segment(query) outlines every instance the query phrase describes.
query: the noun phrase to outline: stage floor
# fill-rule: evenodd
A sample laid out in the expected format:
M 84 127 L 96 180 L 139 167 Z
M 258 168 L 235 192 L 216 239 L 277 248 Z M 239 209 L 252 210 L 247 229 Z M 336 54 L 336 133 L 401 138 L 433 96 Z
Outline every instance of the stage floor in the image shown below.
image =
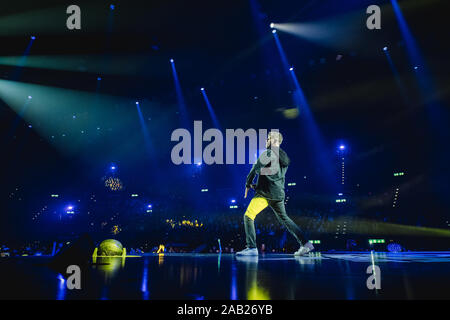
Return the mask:
M 240 258 L 230 254 L 167 254 L 163 255 L 151 254 L 138 257 L 97 259 L 96 264 L 83 269 L 81 290 L 69 290 L 62 275 L 42 265 L 51 258 L 38 257 L 0 258 L 0 299 L 206 299 L 244 300 L 263 299 L 450 299 L 450 252 L 378 253 L 369 253 L 341 252 L 343 253 L 315 253 L 305 257 L 296 257 L 284 254 L 271 254 Z M 374 264 L 379 267 L 381 289 L 368 289 L 366 282 L 370 274 L 366 273 L 368 267 Z

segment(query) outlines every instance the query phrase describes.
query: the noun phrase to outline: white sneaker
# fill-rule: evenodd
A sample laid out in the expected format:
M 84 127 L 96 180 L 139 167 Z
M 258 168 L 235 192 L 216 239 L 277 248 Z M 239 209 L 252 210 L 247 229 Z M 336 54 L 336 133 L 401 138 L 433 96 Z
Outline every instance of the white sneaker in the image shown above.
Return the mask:
M 258 251 L 257 248 L 247 248 L 243 250 L 236 253 L 236 255 L 249 256 L 256 256 L 258 255 Z
M 308 241 L 305 245 L 300 247 L 299 250 L 294 253 L 295 256 L 300 256 L 305 255 L 314 250 L 314 246 L 309 242 Z

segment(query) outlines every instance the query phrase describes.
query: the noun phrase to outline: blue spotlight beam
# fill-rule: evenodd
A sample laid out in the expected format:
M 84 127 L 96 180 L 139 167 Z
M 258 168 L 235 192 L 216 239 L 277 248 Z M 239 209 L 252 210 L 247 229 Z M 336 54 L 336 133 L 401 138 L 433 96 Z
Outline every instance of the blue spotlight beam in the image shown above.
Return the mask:
M 408 105 L 409 103 L 408 97 L 405 86 L 401 80 L 400 75 L 395 65 L 394 64 L 389 52 L 387 48 L 382 50 L 385 54 L 390 67 L 394 76 L 395 81 L 401 93 L 403 101 Z
M 181 88 L 175 65 L 174 61 L 172 58 L 170 61 L 172 69 L 173 76 L 174 78 L 174 82 L 177 98 L 177 100 L 179 108 L 183 127 L 187 128 L 188 127 L 190 123 L 190 119 L 187 110 L 183 94 Z
M 450 191 L 450 187 L 448 183 L 450 179 L 450 173 L 448 169 L 448 164 L 450 161 L 450 151 L 442 146 L 447 145 L 450 138 L 450 131 L 448 125 L 450 118 L 450 113 L 446 107 L 442 105 L 434 95 L 436 92 L 436 88 L 430 76 L 424 59 L 423 59 L 419 49 L 400 8 L 396 0 L 391 0 L 392 6 L 397 19 L 400 30 L 406 46 L 407 52 L 411 65 L 414 70 L 419 85 L 419 89 L 423 100 L 430 123 L 430 127 L 432 134 L 430 141 L 431 153 L 429 158 L 433 160 L 430 166 L 432 169 L 431 178 L 436 194 L 440 195 L 444 201 L 443 203 L 448 203 L 446 200 Z
M 408 57 L 411 65 L 411 69 L 414 69 L 416 74 L 420 92 L 421 92 L 423 99 L 426 101 L 433 92 L 435 87 L 432 83 L 432 80 L 429 76 L 427 70 L 425 61 L 422 57 L 420 50 L 412 34 L 400 8 L 396 0 L 391 0 L 394 12 L 396 16 L 401 33 L 404 40 L 407 51 Z
M 295 88 L 295 92 L 293 98 L 295 103 L 302 112 L 299 111 L 301 123 L 299 124 L 304 128 L 303 132 L 307 134 L 310 141 L 311 149 L 313 151 L 313 155 L 317 160 L 323 171 L 322 177 L 326 185 L 334 191 L 336 187 L 335 183 L 335 179 L 331 178 L 336 174 L 333 171 L 333 167 L 322 136 L 318 127 L 315 121 L 309 105 L 303 91 L 295 74 L 294 70 L 291 70 L 290 75 Z
M 409 57 L 412 67 L 417 66 L 423 61 L 414 38 L 403 15 L 399 6 L 396 0 L 391 0 L 392 5 L 398 22 L 401 33 L 406 45 Z
M 8 142 L 8 139 L 12 138 L 14 136 L 15 132 L 21 121 L 32 100 L 32 96 L 29 96 L 25 101 L 22 108 L 16 115 L 7 134 L 5 135 L 3 139 L 4 143 Z M 13 140 L 9 140 L 10 143 Z
M 286 55 L 276 32 L 272 31 L 282 62 L 283 68 L 290 75 L 288 75 L 294 87 L 294 92 L 293 99 L 295 104 L 299 110 L 299 123 L 301 134 L 305 135 L 313 157 L 320 166 L 320 174 L 326 187 L 333 191 L 337 190 L 336 179 L 333 179 L 334 173 L 332 164 L 324 142 L 317 125 L 311 112 L 310 107 L 298 80 L 293 67 L 290 66 Z
M 289 66 L 288 60 L 285 53 L 280 41 L 277 33 L 276 32 L 272 32 L 278 49 L 283 66 L 284 70 L 288 70 Z
M 144 119 L 140 106 L 139 102 L 136 102 L 136 105 L 139 118 L 142 132 L 143 133 L 144 141 L 146 146 L 146 150 L 150 157 L 151 155 L 152 157 L 152 152 L 153 150 L 152 145 L 150 139 L 150 137 L 147 126 Z
M 216 128 L 221 129 L 221 127 L 218 121 L 212 106 L 209 100 L 205 90 L 204 88 L 201 88 L 201 91 L 203 96 L 209 112 L 212 119 L 213 123 Z
M 19 79 L 21 75 L 23 68 L 24 65 L 26 64 L 27 58 L 31 50 L 32 45 L 36 39 L 35 36 L 31 36 L 30 40 L 25 50 L 16 67 L 13 72 L 12 77 L 11 75 L 11 80 L 15 81 Z

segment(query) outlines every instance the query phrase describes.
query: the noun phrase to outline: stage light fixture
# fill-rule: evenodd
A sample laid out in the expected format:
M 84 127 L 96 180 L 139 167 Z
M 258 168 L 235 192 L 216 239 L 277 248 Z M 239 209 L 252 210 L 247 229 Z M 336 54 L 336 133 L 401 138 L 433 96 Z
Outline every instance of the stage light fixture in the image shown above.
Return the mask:
M 270 27 L 272 30 L 275 26 L 275 24 L 274 23 L 270 23 Z

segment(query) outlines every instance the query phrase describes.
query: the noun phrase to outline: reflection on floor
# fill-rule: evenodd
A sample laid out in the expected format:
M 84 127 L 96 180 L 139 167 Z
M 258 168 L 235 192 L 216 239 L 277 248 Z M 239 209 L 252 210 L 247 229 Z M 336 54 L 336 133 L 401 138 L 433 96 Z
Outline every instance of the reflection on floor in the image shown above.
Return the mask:
M 379 253 L 361 252 L 342 252 L 338 253 L 314 253 L 304 257 L 282 254 L 268 254 L 255 257 L 239 257 L 229 254 L 153 254 L 130 258 L 97 258 L 94 264 L 82 270 L 82 290 L 67 290 L 66 275 L 60 274 L 44 266 L 49 257 L 28 257 L 0 259 L 0 299 L 20 298 L 25 299 L 233 299 L 394 299 L 450 299 L 450 293 L 450 252 Z M 378 266 L 379 274 L 368 273 L 368 266 Z M 368 289 L 368 281 L 379 284 L 380 289 Z

